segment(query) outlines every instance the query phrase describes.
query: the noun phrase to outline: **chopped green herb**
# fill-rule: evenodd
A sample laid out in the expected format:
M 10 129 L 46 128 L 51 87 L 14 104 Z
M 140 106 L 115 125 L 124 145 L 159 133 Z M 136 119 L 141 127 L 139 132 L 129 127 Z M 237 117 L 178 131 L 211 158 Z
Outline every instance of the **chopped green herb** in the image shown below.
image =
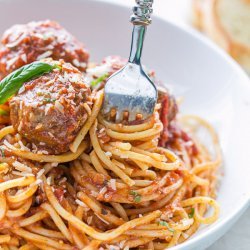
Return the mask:
M 159 221 L 159 225 L 164 226 L 168 227 L 166 226 L 169 224 L 165 221 Z
M 138 203 L 141 201 L 141 195 L 136 192 L 137 191 L 131 190 L 130 193 L 133 197 L 135 202 Z
M 1 146 L 0 149 L 0 153 L 2 158 L 5 158 L 5 152 L 3 148 Z
M 2 116 L 7 115 L 10 113 L 8 112 L 7 111 L 0 108 L 0 115 L 4 115 Z
M 159 221 L 159 225 L 167 227 L 168 230 L 173 233 L 175 230 L 168 226 L 170 225 L 165 221 Z
M 132 194 L 134 196 L 139 194 L 135 191 L 133 190 L 132 190 L 130 192 L 131 196 Z
M 56 99 L 52 98 L 44 98 L 44 101 L 48 103 L 51 103 L 56 101 Z
M 138 203 L 141 201 L 141 197 L 142 196 L 138 195 L 134 197 L 134 200 L 137 204 Z
M 94 87 L 105 80 L 109 75 L 107 73 L 103 75 L 96 79 L 92 81 L 91 81 L 90 85 L 93 87 Z
M 195 209 L 193 208 L 191 208 L 191 211 L 188 216 L 190 217 L 188 218 L 193 218 L 194 217 Z

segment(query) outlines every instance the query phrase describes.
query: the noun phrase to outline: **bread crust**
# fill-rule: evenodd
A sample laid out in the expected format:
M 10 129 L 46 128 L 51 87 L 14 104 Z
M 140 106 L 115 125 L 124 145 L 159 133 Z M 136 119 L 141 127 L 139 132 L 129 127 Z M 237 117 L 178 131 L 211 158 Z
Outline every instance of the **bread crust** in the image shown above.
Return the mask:
M 220 46 L 225 50 L 238 62 L 246 69 L 246 71 L 250 73 L 250 44 L 245 44 L 237 42 L 235 38 L 231 36 L 222 23 L 220 17 L 220 13 L 218 13 L 218 5 L 220 0 L 193 0 L 193 11 L 196 16 L 196 20 L 198 20 L 199 24 L 194 26 L 201 26 L 200 30 L 201 30 L 205 33 L 211 38 Z M 249 4 L 250 4 L 250 0 L 242 0 Z M 202 5 L 203 2 L 202 7 L 197 7 Z M 199 8 L 199 10 L 196 9 Z M 198 18 L 199 15 L 199 20 Z
M 203 23 L 203 14 L 202 5 L 200 0 L 193 0 L 192 3 L 192 24 L 198 29 L 202 31 L 203 29 L 204 24 Z

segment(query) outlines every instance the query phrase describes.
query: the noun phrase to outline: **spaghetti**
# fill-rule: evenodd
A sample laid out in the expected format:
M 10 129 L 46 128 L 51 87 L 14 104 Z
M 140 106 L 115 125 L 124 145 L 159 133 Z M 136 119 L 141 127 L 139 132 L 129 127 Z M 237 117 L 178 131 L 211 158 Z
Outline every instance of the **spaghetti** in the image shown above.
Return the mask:
M 52 250 L 61 249 L 66 250 L 81 249 L 86 250 L 103 249 L 138 249 L 141 245 L 146 249 L 164 249 L 180 243 L 191 237 L 201 224 L 210 224 L 216 221 L 219 215 L 219 207 L 215 199 L 217 170 L 221 163 L 220 149 L 217 137 L 212 127 L 200 118 L 192 116 L 182 118 L 179 122 L 193 133 L 194 138 L 198 128 L 202 127 L 207 130 L 213 141 L 214 150 L 212 154 L 197 138 L 187 142 L 178 137 L 165 148 L 158 146 L 158 141 L 163 129 L 163 125 L 159 118 L 159 104 L 156 108 L 153 117 L 141 124 L 133 125 L 114 124 L 104 120 L 100 112 L 103 98 L 102 90 L 96 93 L 93 108 L 88 113 L 88 119 L 70 146 L 71 152 L 59 155 L 48 155 L 31 151 L 29 143 L 16 132 L 12 126 L 4 126 L 0 131 L 1 162 L 0 167 L 0 244 L 3 249 L 15 249 L 26 250 L 41 249 Z M 189 145 L 193 143 L 197 149 L 195 154 L 191 153 Z M 208 217 L 204 216 L 210 206 L 214 210 Z

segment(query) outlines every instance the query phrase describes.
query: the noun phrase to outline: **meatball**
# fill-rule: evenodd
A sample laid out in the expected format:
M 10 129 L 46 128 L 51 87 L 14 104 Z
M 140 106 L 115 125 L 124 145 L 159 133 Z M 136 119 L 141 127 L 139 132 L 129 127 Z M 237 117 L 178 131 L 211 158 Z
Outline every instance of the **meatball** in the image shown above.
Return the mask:
M 3 36 L 1 41 L 2 45 L 0 51 L 0 79 L 4 77 L 16 69 L 24 65 L 43 58 L 50 57 L 56 60 L 62 59 L 66 62 L 72 63 L 75 66 L 81 71 L 85 71 L 89 56 L 88 52 L 80 42 L 56 22 L 47 20 L 45 21 L 33 22 L 23 25 L 15 25 L 6 31 Z
M 81 72 L 70 64 L 61 60 L 57 62 L 48 59 L 44 61 L 58 64 L 60 69 L 55 69 L 51 72 L 43 75 L 38 78 L 29 81 L 24 84 L 17 95 L 10 99 L 10 116 L 11 122 L 15 130 L 30 142 L 34 148 L 46 154 L 60 154 L 68 151 L 70 143 L 74 140 L 77 134 L 86 121 L 88 115 L 86 109 L 87 104 L 91 109 L 92 103 L 91 96 L 91 92 L 89 88 L 84 82 L 83 76 Z

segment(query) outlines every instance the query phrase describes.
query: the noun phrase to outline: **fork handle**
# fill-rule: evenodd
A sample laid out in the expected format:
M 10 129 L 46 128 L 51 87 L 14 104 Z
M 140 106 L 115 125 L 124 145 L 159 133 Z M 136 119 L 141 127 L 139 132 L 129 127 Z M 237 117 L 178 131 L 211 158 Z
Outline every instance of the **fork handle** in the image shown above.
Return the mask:
M 130 20 L 133 24 L 134 25 L 133 30 L 131 48 L 130 53 L 129 62 L 134 63 L 140 65 L 140 62 L 142 51 L 144 39 L 145 34 L 147 25 L 151 24 L 151 14 L 153 11 L 152 7 L 153 1 L 154 0 L 136 0 L 137 5 L 133 8 L 133 10 L 134 14 L 131 16 Z
M 130 20 L 134 25 L 138 24 L 143 25 L 149 25 L 151 22 L 151 15 L 153 11 L 152 7 L 153 3 L 153 0 L 136 0 L 136 3 L 137 5 L 133 7 L 133 13 L 135 13 L 131 16 Z

